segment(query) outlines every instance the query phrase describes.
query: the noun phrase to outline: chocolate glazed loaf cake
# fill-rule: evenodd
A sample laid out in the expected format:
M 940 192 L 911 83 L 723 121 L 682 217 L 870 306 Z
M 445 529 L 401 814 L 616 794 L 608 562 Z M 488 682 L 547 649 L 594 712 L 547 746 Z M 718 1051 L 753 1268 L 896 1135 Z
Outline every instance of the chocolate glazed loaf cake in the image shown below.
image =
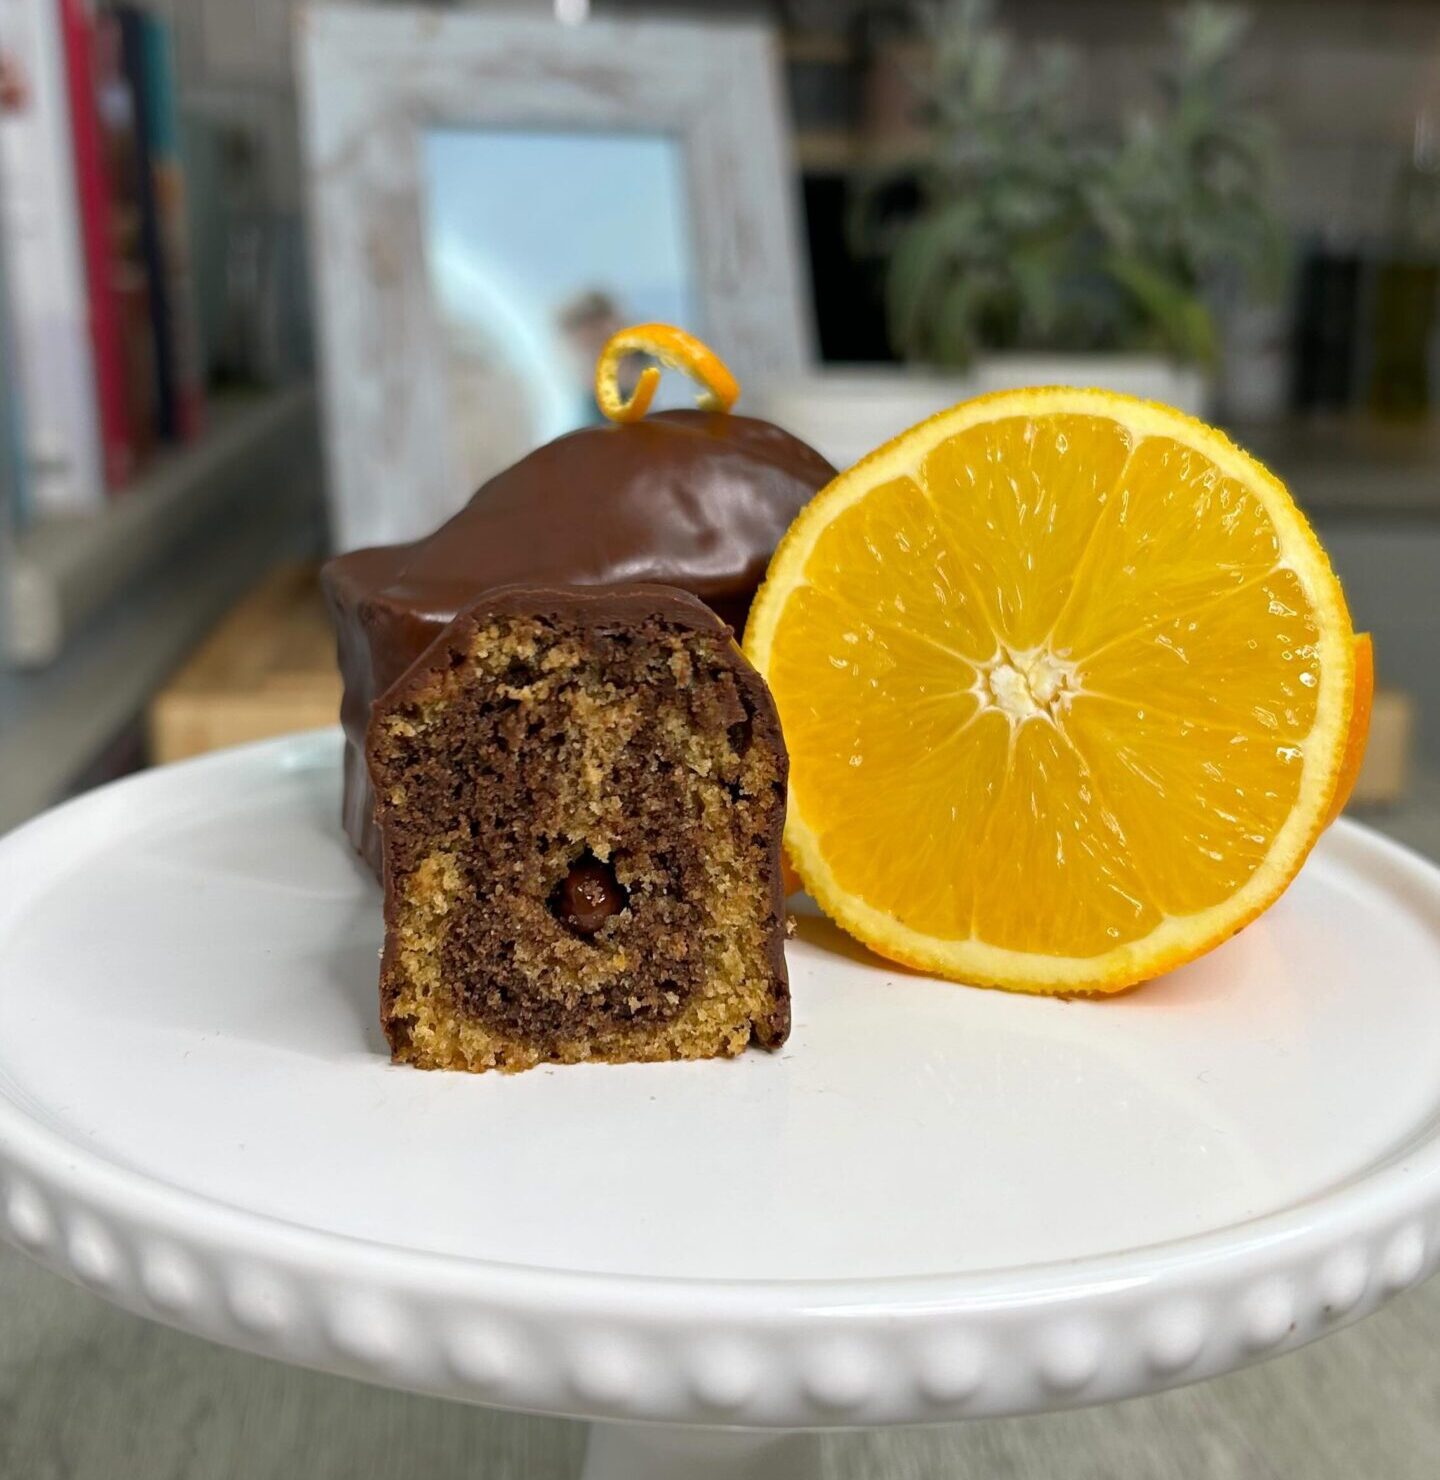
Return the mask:
M 382 1021 L 395 1059 L 428 1068 L 520 1070 L 542 1062 L 625 1061 L 733 1055 L 752 1042 L 776 1048 L 790 1030 L 780 865 L 787 762 L 773 701 L 719 619 L 693 596 L 670 588 L 641 585 L 607 589 L 501 588 L 458 617 L 375 706 L 367 746 L 383 846 L 386 936 L 381 969 Z
M 671 410 L 631 424 L 590 427 L 553 440 L 489 481 L 458 514 L 431 535 L 414 543 L 353 551 L 330 560 L 321 576 L 335 626 L 345 689 L 341 715 L 346 734 L 344 824 L 355 846 L 379 872 L 379 846 L 363 752 L 371 705 L 429 645 L 453 617 L 490 588 L 511 583 L 578 585 L 655 582 L 690 590 L 739 631 L 775 545 L 803 505 L 835 472 L 817 452 L 771 423 L 742 416 Z

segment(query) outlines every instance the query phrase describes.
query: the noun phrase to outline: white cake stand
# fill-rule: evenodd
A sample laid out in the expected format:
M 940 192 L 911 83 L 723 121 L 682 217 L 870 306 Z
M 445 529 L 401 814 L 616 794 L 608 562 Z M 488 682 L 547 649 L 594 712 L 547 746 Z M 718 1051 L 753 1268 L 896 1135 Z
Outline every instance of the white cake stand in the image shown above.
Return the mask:
M 810 916 L 790 948 L 797 1027 L 785 1051 L 708 1064 L 541 1069 L 519 1077 L 426 1074 L 389 1065 L 374 1018 L 379 895 L 336 830 L 339 742 L 334 734 L 283 740 L 148 774 L 88 795 L 0 841 L 0 1230 L 19 1248 L 126 1308 L 251 1352 L 423 1393 L 596 1421 L 588 1480 L 804 1475 L 811 1441 L 783 1430 L 954 1420 L 1118 1399 L 1218 1373 L 1328 1333 L 1428 1274 L 1440 1256 L 1440 872 L 1356 826 L 1338 825 L 1274 911 L 1210 958 L 1118 1001 L 1068 1003 L 962 989 L 886 967 Z

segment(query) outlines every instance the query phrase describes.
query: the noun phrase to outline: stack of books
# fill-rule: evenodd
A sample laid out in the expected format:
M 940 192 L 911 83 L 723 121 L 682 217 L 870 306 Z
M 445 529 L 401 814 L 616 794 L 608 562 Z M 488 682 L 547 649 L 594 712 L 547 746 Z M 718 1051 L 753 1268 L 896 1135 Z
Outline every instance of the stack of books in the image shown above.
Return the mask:
M 171 39 L 167 25 L 135 4 L 98 7 L 92 0 L 0 0 L 0 253 L 5 263 L 9 341 L 3 348 L 15 371 L 2 381 L 13 403 L 0 409 L 0 438 L 10 425 L 19 444 L 10 451 L 20 486 L 11 492 L 18 521 L 98 509 L 124 488 L 159 444 L 191 441 L 204 420 L 203 368 L 198 339 Z

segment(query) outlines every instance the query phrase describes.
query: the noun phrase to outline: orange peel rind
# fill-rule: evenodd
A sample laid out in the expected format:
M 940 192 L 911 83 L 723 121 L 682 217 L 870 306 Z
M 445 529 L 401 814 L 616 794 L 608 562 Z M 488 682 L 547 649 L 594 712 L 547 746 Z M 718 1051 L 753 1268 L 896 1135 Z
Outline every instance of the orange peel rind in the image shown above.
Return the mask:
M 686 374 L 703 388 L 697 402 L 701 409 L 728 413 L 740 395 L 740 384 L 716 353 L 702 341 L 679 327 L 662 323 L 646 323 L 619 330 L 607 341 L 597 359 L 595 371 L 595 397 L 600 410 L 608 418 L 619 423 L 638 422 L 648 411 L 660 382 L 661 370 L 655 365 L 646 366 L 628 398 L 622 390 L 619 377 L 620 362 L 629 354 L 642 353 L 658 361 L 663 366 Z
M 1355 690 L 1350 723 L 1334 799 L 1326 823 L 1332 823 L 1341 815 L 1349 801 L 1363 765 L 1370 727 L 1374 692 L 1374 661 L 1372 636 L 1363 632 L 1355 635 Z

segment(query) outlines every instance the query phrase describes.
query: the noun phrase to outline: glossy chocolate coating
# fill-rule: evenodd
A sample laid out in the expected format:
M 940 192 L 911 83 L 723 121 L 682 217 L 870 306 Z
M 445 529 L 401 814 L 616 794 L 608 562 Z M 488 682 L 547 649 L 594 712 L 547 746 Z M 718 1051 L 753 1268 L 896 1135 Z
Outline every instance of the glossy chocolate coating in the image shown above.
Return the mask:
M 835 474 L 820 454 L 772 424 L 742 416 L 671 410 L 628 425 L 608 424 L 579 430 L 542 446 L 486 483 L 462 510 L 428 537 L 414 543 L 360 550 L 336 557 L 324 567 L 322 581 L 333 618 L 344 685 L 342 716 L 346 737 L 344 824 L 353 842 L 378 872 L 380 856 L 363 745 L 372 704 L 460 612 L 493 586 L 518 582 L 588 585 L 652 582 L 681 588 L 699 597 L 738 632 L 777 542 L 806 501 Z

